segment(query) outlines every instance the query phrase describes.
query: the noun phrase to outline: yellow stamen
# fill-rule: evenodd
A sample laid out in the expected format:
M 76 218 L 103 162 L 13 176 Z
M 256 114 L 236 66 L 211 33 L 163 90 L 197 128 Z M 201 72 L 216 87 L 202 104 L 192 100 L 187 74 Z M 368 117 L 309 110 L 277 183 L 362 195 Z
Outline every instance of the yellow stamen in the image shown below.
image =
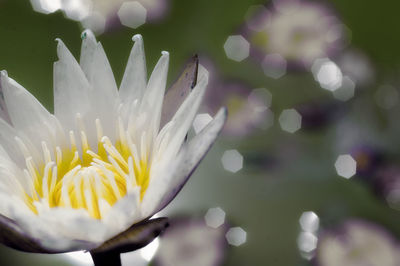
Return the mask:
M 85 209 L 92 218 L 101 219 L 116 202 L 137 186 L 141 186 L 140 198 L 143 198 L 149 183 L 150 169 L 148 161 L 148 153 L 146 149 L 146 136 L 142 134 L 140 144 L 140 154 L 127 131 L 125 132 L 121 119 L 118 124 L 118 139 L 114 145 L 108 137 L 103 136 L 100 119 L 96 120 L 97 137 L 98 141 L 96 153 L 91 149 L 83 126 L 81 117 L 77 114 L 77 121 L 80 125 L 80 141 L 81 153 L 77 147 L 77 143 L 73 131 L 69 132 L 70 146 L 67 150 L 56 147 L 53 151 L 49 150 L 46 142 L 42 142 L 42 146 L 44 161 L 38 165 L 34 161 L 22 141 L 18 140 L 20 146 L 26 156 L 26 169 L 24 173 L 32 182 L 30 190 L 25 192 L 25 201 L 27 205 L 33 212 L 38 213 L 38 205 L 47 203 L 49 208 L 60 207 L 70 207 L 76 209 Z

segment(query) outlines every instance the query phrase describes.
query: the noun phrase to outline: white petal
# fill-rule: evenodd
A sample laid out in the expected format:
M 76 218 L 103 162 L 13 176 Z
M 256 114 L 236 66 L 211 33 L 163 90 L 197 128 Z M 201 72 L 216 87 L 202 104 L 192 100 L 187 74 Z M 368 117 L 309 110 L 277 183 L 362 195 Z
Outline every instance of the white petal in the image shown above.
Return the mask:
M 57 53 L 60 60 L 54 63 L 54 109 L 55 115 L 60 121 L 67 132 L 72 129 L 76 129 L 76 114 L 80 113 L 84 119 L 89 115 L 90 115 L 91 107 L 89 103 L 90 86 L 80 66 L 61 40 L 58 40 Z
M 36 144 L 36 147 L 40 149 L 41 143 L 42 141 L 46 141 L 50 145 L 60 145 L 61 137 L 61 131 L 57 119 L 45 109 L 39 101 L 23 87 L 12 79 L 6 76 L 5 72 L 1 72 L 2 78 L 1 78 L 4 96 L 8 111 L 14 128 L 28 136 L 32 142 Z
M 15 210 L 14 219 L 19 226 L 30 236 L 36 239 L 39 239 L 40 244 L 45 248 L 52 250 L 58 250 L 62 251 L 67 250 L 89 250 L 96 247 L 103 242 L 106 230 L 105 226 L 98 221 L 87 216 L 86 212 L 82 210 L 63 209 L 52 209 L 39 215 L 36 215 L 31 212 L 22 212 L 19 210 Z
M 94 54 L 95 54 L 97 46 L 97 42 L 93 33 L 91 30 L 85 30 L 82 34 L 82 42 L 80 60 L 80 65 L 88 80 L 90 82 L 91 78 L 93 75 L 93 71 L 97 70 L 96 69 L 95 65 L 93 63 Z
M 133 41 L 135 42 L 130 55 L 121 84 L 119 91 L 121 102 L 128 105 L 137 99 L 141 99 L 144 93 L 146 87 L 147 77 L 147 73 L 145 56 L 144 51 L 143 40 L 141 35 L 138 34 L 133 37 Z
M 0 71 L 0 118 L 7 122 L 7 123 L 11 124 L 11 120 L 9 116 L 8 110 L 5 102 L 2 84 L 2 80 L 1 82 L 3 76 L 6 76 L 7 79 L 7 72 L 3 70 L 3 71 Z M 3 72 L 4 72 L 5 75 L 3 75 Z
M 227 117 L 226 109 L 221 109 L 216 115 L 214 119 L 197 135 L 188 143 L 184 145 L 176 160 L 171 162 L 171 164 L 164 163 L 164 165 L 157 168 L 156 174 L 161 174 L 159 178 L 151 178 L 149 186 L 143 198 L 141 206 L 144 217 L 152 216 L 166 206 L 176 195 L 185 183 L 208 151 L 222 129 Z
M 110 210 L 108 214 L 103 218 L 103 222 L 107 225 L 108 229 L 108 234 L 107 238 L 111 237 L 123 231 L 124 231 L 141 218 L 141 215 L 138 208 L 139 203 L 140 199 L 140 189 L 136 188 L 130 192 L 123 198 L 118 201 Z
M 160 152 L 159 156 L 165 158 L 174 158 L 176 154 L 180 148 L 193 122 L 195 116 L 202 100 L 207 86 L 208 80 L 208 71 L 203 67 L 199 65 L 199 75 L 198 82 L 196 86 L 185 100 L 171 120 L 173 125 L 168 130 L 168 132 L 170 137 L 167 141 L 168 145 L 165 150 L 159 150 L 160 147 L 155 147 L 155 152 Z
M 101 221 L 90 217 L 86 210 L 80 210 L 65 208 L 53 208 L 49 210 L 39 214 L 40 219 L 46 222 L 58 232 L 60 236 L 71 239 L 86 240 L 92 242 L 96 242 L 100 243 L 105 240 L 106 229 L 105 225 L 101 223 Z
M 4 207 L 7 208 L 7 217 L 13 220 L 25 234 L 34 239 L 40 239 L 40 244 L 41 244 L 55 250 L 59 248 L 61 249 L 68 248 L 70 245 L 65 241 L 61 241 L 56 232 L 51 228 L 47 228 L 48 224 L 44 223 L 42 219 L 41 219 L 30 210 L 27 207 L 19 197 L 13 200 L 18 204 L 13 203 L 9 204 L 5 203 Z
M 137 126 L 141 132 L 145 131 L 151 136 L 146 139 L 149 141 L 153 141 L 152 137 L 155 137 L 160 125 L 161 113 L 163 99 L 165 92 L 169 60 L 169 54 L 166 52 L 162 52 L 162 55 L 154 69 L 149 80 L 145 93 L 141 101 L 140 110 L 140 114 L 145 116 L 148 118 L 142 120 L 143 124 L 138 124 Z
M 20 197 L 24 196 L 25 191 L 29 191 L 30 181 L 26 179 L 21 170 L 11 159 L 0 144 L 0 188 L 8 192 L 10 197 L 13 195 Z
M 12 210 L 18 209 L 28 211 L 26 208 L 26 204 L 17 196 L 9 193 L 10 190 L 4 190 L 1 187 L 0 192 L 0 214 L 10 219 L 12 219 L 12 218 L 14 211 Z
M 103 125 L 103 133 L 111 139 L 114 140 L 115 129 L 111 126 L 104 126 L 113 124 L 116 120 L 118 103 L 118 91 L 113 73 L 107 57 L 101 44 L 96 41 L 93 34 L 89 31 L 86 31 L 82 34 L 86 34 L 83 40 L 81 55 L 81 65 L 91 86 L 89 93 L 90 104 L 92 107 L 91 112 L 93 112 L 92 117 L 100 119 Z M 88 124 L 91 128 L 94 125 Z
M 0 143 L 12 160 L 18 165 L 22 167 L 25 165 L 25 159 L 19 148 L 15 139 L 18 135 L 17 131 L 13 128 L 6 122 L 4 120 L 0 119 Z
M 178 109 L 182 104 L 187 97 L 195 86 L 197 81 L 198 73 L 198 60 L 197 56 L 194 56 L 184 69 L 177 80 L 174 83 L 167 91 L 164 97 L 162 110 L 161 127 L 163 127 L 166 123 L 170 121 Z

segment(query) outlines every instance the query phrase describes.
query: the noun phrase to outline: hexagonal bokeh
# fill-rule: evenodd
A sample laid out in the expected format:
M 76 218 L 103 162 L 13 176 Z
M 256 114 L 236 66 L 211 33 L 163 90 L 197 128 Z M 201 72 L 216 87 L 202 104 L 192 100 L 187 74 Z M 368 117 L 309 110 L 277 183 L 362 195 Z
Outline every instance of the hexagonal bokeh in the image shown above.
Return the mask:
M 335 167 L 338 175 L 348 179 L 349 178 L 350 178 L 356 174 L 357 162 L 353 159 L 351 155 L 347 154 L 343 155 L 340 155 L 337 159 L 335 163 Z
M 245 21 L 248 28 L 254 31 L 261 31 L 265 29 L 270 23 L 271 12 L 263 5 L 253 5 L 248 8 L 248 9 L 245 15 Z M 259 14 L 263 14 L 263 16 L 258 16 Z
M 299 220 L 300 225 L 303 231 L 310 232 L 316 232 L 319 228 L 319 218 L 314 212 L 310 211 L 305 211 L 307 212 L 303 212 Z
M 128 264 L 122 264 L 128 266 L 143 266 L 147 265 L 170 266 L 213 266 L 222 265 L 225 260 L 225 257 L 227 244 L 225 240 L 226 227 L 215 228 L 211 228 L 205 224 L 203 220 L 190 215 L 186 216 L 170 217 L 170 225 L 160 238 L 160 245 L 153 260 L 149 263 L 143 264 L 134 263 Z
M 345 73 L 358 85 L 363 87 L 370 84 L 375 81 L 376 75 L 375 70 L 370 60 L 367 55 L 360 51 L 350 49 L 340 55 L 337 62 L 341 69 L 343 73 Z
M 275 53 L 276 54 L 269 54 L 265 56 L 261 64 L 263 70 L 265 75 L 272 78 L 277 79 L 285 75 L 287 70 L 287 62 L 285 58 L 279 54 Z
M 400 190 L 399 188 L 395 188 L 395 189 L 390 190 L 385 197 L 386 200 L 390 207 L 396 210 L 400 211 Z
M 354 97 L 355 91 L 355 83 L 347 76 L 345 76 L 342 81 L 342 83 L 341 87 L 337 89 L 332 92 L 334 97 L 335 98 L 341 101 L 347 101 Z
M 221 159 L 224 169 L 230 172 L 235 173 L 242 169 L 243 167 L 243 157 L 238 151 L 233 149 L 234 150 L 229 150 L 225 151 Z
M 245 243 L 247 238 L 247 233 L 240 227 L 232 227 L 234 228 L 230 228 L 226 234 L 226 238 L 228 243 L 231 245 L 235 246 L 239 246 Z
M 380 107 L 388 110 L 393 108 L 397 105 L 398 105 L 400 98 L 400 94 L 398 90 L 393 86 L 389 85 L 383 85 L 379 87 L 374 96 L 377 104 Z
M 82 24 L 84 28 L 91 29 L 94 33 L 99 34 L 103 33 L 105 29 L 106 23 L 106 19 L 101 13 L 97 12 L 92 12 L 91 14 L 81 21 Z
M 200 114 L 196 115 L 196 116 L 193 122 L 193 128 L 196 134 L 198 134 L 203 128 L 207 126 L 208 123 L 212 121 L 212 117 L 207 113 L 202 113 L 204 114 Z
M 118 12 L 118 16 L 120 20 L 122 25 L 135 29 L 142 25 L 146 22 L 147 12 L 147 11 L 143 6 L 143 5 L 136 1 L 131 1 L 127 2 L 123 2 Z
M 257 125 L 257 127 L 261 129 L 266 130 L 273 126 L 274 124 L 274 114 L 271 110 L 267 108 L 262 112 L 264 119 L 260 122 Z
M 209 209 L 204 217 L 205 221 L 208 226 L 213 228 L 217 228 L 224 224 L 226 215 L 224 211 L 221 208 L 217 207 L 215 208 L 211 208 Z
M 33 8 L 36 12 L 44 13 L 45 14 L 49 14 L 61 9 L 62 5 L 62 4 L 61 0 L 30 0 L 31 3 Z
M 226 54 L 229 59 L 239 62 L 244 60 L 245 59 L 249 56 L 250 49 L 250 45 L 248 41 L 241 35 L 232 35 L 227 38 L 227 39 L 224 45 L 224 49 Z
M 93 4 L 91 0 L 74 0 L 72 1 L 62 1 L 62 8 L 67 17 L 73 20 L 80 21 L 89 16 L 92 10 L 92 8 Z
M 343 75 L 339 67 L 334 62 L 327 58 L 317 59 L 313 64 L 311 69 L 314 76 L 315 80 L 319 82 L 320 86 L 325 89 L 330 91 L 334 91 L 342 86 Z
M 270 107 L 271 105 L 272 100 L 272 96 L 271 92 L 264 88 L 255 88 L 257 89 L 253 89 L 251 93 L 249 94 L 248 99 L 249 103 L 257 110 L 255 111 L 263 111 Z
M 301 232 L 297 240 L 297 244 L 300 251 L 307 252 L 311 252 L 316 249 L 317 245 L 318 239 L 313 233 L 307 232 Z
M 282 129 L 282 130 L 286 131 L 290 133 L 293 133 L 297 131 L 301 128 L 301 124 L 302 118 L 300 114 L 294 109 L 287 109 L 283 111 L 279 117 L 279 122 Z

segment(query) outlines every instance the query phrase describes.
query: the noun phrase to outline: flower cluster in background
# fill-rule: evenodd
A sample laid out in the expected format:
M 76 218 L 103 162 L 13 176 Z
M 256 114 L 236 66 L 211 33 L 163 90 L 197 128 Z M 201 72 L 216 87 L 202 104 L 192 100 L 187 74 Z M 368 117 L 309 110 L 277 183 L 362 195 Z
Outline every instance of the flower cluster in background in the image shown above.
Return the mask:
M 249 38 L 257 53 L 261 53 L 273 55 L 279 55 L 290 63 L 305 67 L 310 67 L 317 58 L 332 56 L 345 46 L 348 37 L 345 26 L 328 7 L 321 3 L 299 0 L 274 0 L 272 6 L 269 10 L 263 6 L 252 6 L 248 11 L 246 18 L 246 24 L 249 31 Z
M 114 28 L 121 25 L 135 29 L 141 26 L 147 21 L 152 21 L 159 20 L 165 14 L 167 7 L 167 0 L 140 0 L 136 1 L 116 0 L 34 0 L 30 0 L 34 10 L 41 13 L 48 14 L 61 10 L 67 18 L 81 22 L 81 23 L 84 28 L 88 28 L 99 34 L 110 28 Z
M 317 257 L 316 258 L 318 265 L 327 266 L 344 265 L 342 266 L 367 265 L 376 266 L 380 265 L 391 266 L 399 265 L 400 261 L 400 257 L 399 253 L 400 247 L 400 243 L 388 232 L 380 226 L 363 220 L 349 220 L 339 227 L 322 233 L 319 240 Z

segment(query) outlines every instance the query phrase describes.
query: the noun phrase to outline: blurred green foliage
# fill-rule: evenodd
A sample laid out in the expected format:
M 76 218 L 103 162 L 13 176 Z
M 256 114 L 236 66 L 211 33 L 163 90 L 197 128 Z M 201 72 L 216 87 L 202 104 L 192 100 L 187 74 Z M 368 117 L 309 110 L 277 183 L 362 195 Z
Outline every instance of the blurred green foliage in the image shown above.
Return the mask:
M 382 202 L 375 198 L 370 189 L 362 183 L 337 177 L 333 165 L 337 155 L 332 148 L 335 144 L 331 129 L 309 133 L 288 134 L 280 130 L 279 124 L 270 130 L 258 133 L 250 139 L 223 139 L 205 160 L 186 187 L 168 209 L 170 213 L 205 211 L 208 207 L 220 206 L 226 210 L 232 222 L 241 226 L 248 232 L 248 241 L 246 245 L 231 250 L 226 265 L 306 265 L 305 261 L 301 260 L 296 245 L 296 239 L 299 231 L 298 218 L 303 211 L 312 210 L 321 216 L 326 225 L 335 224 L 347 217 L 362 217 L 381 223 L 400 236 L 400 214 L 390 209 Z M 238 64 L 226 58 L 223 48 L 227 36 L 239 32 L 247 9 L 252 4 L 265 4 L 261 1 L 198 0 L 194 1 L 176 0 L 170 2 L 170 9 L 165 19 L 155 24 L 146 24 L 137 30 L 122 28 L 99 36 L 111 63 L 118 83 L 121 79 L 132 44 L 131 37 L 138 32 L 144 37 L 149 73 L 163 49 L 169 51 L 171 56 L 169 84 L 175 79 L 187 60 L 195 53 L 212 60 L 224 78 L 233 78 L 245 81 L 252 87 L 266 87 L 273 93 L 272 109 L 277 115 L 283 109 L 292 107 L 300 103 L 331 99 L 330 93 L 320 89 L 309 72 L 293 72 L 278 81 L 266 77 L 259 66 L 250 58 Z M 67 19 L 60 13 L 45 15 L 34 12 L 28 0 L 0 0 L 0 69 L 6 69 L 11 77 L 27 88 L 47 107 L 52 111 L 52 65 L 56 58 L 56 38 L 61 38 L 77 58 L 79 55 L 82 29 L 78 23 Z M 400 29 L 397 25 L 400 3 L 396 1 L 379 2 L 370 0 L 338 0 L 329 2 L 352 33 L 351 45 L 365 52 L 373 60 L 377 70 L 377 81 L 396 81 L 400 60 Z M 235 176 L 223 170 L 218 162 L 223 150 L 229 148 L 237 148 L 246 156 L 267 156 L 279 152 L 283 144 L 287 146 L 292 144 L 302 151 L 302 155 L 278 169 L 258 169 L 246 168 Z M 0 261 L 2 265 L 24 265 L 29 258 L 31 263 L 44 263 L 61 265 L 54 256 L 28 255 L 2 248 Z M 360 97 L 370 104 L 375 87 L 370 86 Z M 354 107 L 344 104 L 350 111 L 345 115 L 356 118 L 360 115 Z M 389 143 L 396 135 L 393 130 Z M 396 145 L 392 149 L 396 150 L 400 147 Z

